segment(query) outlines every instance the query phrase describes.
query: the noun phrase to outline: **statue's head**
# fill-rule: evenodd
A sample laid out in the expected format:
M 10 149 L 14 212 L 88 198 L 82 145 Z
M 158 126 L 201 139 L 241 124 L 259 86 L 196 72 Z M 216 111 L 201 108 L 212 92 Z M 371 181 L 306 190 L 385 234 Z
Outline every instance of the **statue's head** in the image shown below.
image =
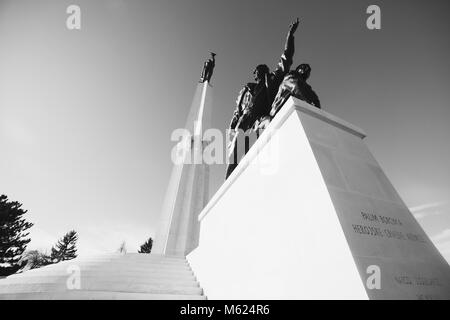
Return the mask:
M 306 81 L 310 76 L 311 70 L 311 68 L 309 64 L 301 64 L 294 70 L 298 73 L 299 73 L 302 79 L 302 80 Z
M 266 75 L 267 74 L 269 73 L 269 69 L 267 65 L 263 64 L 259 64 L 255 69 L 253 73 L 254 75 L 254 80 L 258 82 L 259 81 L 264 79 Z

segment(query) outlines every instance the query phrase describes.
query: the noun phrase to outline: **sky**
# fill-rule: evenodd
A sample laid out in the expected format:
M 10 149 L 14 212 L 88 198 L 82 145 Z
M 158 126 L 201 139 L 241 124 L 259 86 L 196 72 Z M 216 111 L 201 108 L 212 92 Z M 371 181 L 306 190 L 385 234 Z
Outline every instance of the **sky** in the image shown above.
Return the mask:
M 170 152 L 174 145 L 170 138 L 172 131 L 184 126 L 204 61 L 211 50 L 217 53 L 213 80 L 212 126 L 223 130 L 227 127 L 235 105 L 236 96 L 242 85 L 252 80 L 251 73 L 257 64 L 264 63 L 273 68 L 279 59 L 290 22 L 298 16 L 301 21 L 295 36 L 294 66 L 306 61 L 312 68 L 310 83 L 319 96 L 323 109 L 363 129 L 368 135 L 366 143 L 407 205 L 445 257 L 450 261 L 450 106 L 450 42 L 449 1 L 418 1 L 408 0 L 385 1 L 343 0 L 288 1 L 112 0 L 38 0 L 0 0 L 0 192 L 21 203 L 28 210 L 27 219 L 35 224 L 31 231 L 30 249 L 49 250 L 56 241 L 72 228 L 79 232 L 79 253 L 113 252 L 125 241 L 129 251 L 134 251 L 150 236 L 154 237 L 165 191 L 172 167 Z M 73 3 L 81 7 L 81 30 L 68 30 L 66 8 Z M 366 7 L 376 3 L 381 9 L 381 30 L 368 30 Z M 218 189 L 223 180 L 224 165 L 214 165 L 211 177 L 211 193 Z

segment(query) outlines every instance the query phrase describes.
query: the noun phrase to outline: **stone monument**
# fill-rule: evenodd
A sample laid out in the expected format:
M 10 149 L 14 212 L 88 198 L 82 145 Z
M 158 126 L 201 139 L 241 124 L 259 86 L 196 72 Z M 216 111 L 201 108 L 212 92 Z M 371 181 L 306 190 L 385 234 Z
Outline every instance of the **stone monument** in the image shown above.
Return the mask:
M 180 256 L 184 257 L 198 246 L 199 236 L 199 226 L 198 215 L 207 203 L 209 195 L 209 166 L 202 161 L 202 155 L 205 144 L 203 140 L 203 132 L 210 127 L 211 97 L 211 89 L 208 85 L 213 71 L 211 66 L 202 72 L 209 77 L 203 77 L 197 88 L 185 128 L 187 133 L 186 137 L 178 143 L 177 148 L 181 153 L 181 159 L 174 165 L 165 197 L 159 225 L 153 249 L 154 253 Z
M 201 229 L 199 247 L 187 256 L 209 299 L 450 299 L 450 267 L 405 205 L 364 142 L 365 133 L 358 127 L 291 96 L 200 214 Z
M 177 149 L 187 151 L 173 169 L 152 254 L 113 254 L 79 258 L 16 274 L 0 280 L 0 299 L 206 299 L 205 294 L 211 299 L 450 299 L 450 267 L 414 218 L 364 143 L 365 133 L 359 128 L 301 100 L 291 97 L 278 108 L 275 116 L 212 198 L 208 194 L 209 168 L 199 158 L 205 145 L 201 135 L 209 123 L 211 93 L 208 85 L 213 69 L 208 69 L 198 86 L 185 129 L 190 132 Z M 192 161 L 184 161 L 190 156 Z

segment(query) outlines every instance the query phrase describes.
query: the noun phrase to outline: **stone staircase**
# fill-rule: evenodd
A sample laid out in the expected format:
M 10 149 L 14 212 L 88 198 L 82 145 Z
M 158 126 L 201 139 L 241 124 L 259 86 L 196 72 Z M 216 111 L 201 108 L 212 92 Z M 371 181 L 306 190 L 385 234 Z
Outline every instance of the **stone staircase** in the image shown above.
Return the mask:
M 182 257 L 135 253 L 137 254 L 108 254 L 89 257 L 82 257 L 13 275 L 0 280 L 0 299 L 103 299 L 107 300 L 114 299 L 184 300 L 202 300 L 206 299 L 186 259 Z

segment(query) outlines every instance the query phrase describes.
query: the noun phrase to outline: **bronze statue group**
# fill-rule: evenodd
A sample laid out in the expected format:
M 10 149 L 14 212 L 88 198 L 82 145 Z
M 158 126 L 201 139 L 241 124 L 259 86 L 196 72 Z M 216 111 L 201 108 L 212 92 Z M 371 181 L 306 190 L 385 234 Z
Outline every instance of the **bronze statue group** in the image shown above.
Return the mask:
M 311 67 L 307 64 L 301 64 L 293 70 L 290 70 L 293 62 L 294 48 L 294 34 L 299 24 L 298 18 L 290 25 L 284 49 L 279 62 L 275 70 L 271 72 L 266 64 L 261 64 L 256 67 L 253 73 L 255 82 L 247 83 L 240 91 L 236 103 L 236 107 L 229 127 L 229 131 L 232 135 L 229 147 L 230 160 L 226 172 L 226 179 L 230 175 L 237 165 L 237 136 L 239 129 L 245 133 L 253 131 L 258 137 L 279 111 L 288 98 L 292 95 L 320 109 L 320 102 L 318 97 L 307 82 L 311 72 Z M 206 61 L 203 70 L 200 82 L 210 81 L 215 62 L 214 58 L 215 54 L 211 53 L 212 58 Z M 247 146 L 245 152 L 248 152 Z

